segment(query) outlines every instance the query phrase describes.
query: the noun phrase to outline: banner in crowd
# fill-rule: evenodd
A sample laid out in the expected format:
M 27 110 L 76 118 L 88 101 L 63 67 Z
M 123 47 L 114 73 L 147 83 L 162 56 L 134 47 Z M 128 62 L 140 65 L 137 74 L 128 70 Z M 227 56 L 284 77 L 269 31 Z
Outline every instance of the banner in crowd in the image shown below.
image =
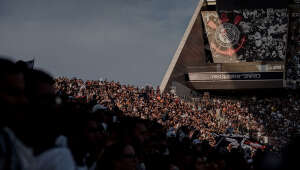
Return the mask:
M 241 9 L 229 11 L 202 11 L 202 16 L 205 27 L 206 34 L 210 45 L 210 49 L 212 53 L 214 63 L 235 63 L 242 62 L 279 61 L 284 63 L 286 57 L 286 53 L 288 32 L 288 13 L 287 9 L 270 9 Z

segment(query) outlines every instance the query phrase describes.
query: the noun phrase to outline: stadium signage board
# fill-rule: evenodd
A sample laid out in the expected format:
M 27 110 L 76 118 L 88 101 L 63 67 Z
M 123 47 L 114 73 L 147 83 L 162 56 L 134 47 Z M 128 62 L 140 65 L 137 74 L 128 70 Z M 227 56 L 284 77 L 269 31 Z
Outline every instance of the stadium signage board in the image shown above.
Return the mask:
M 230 81 L 239 80 L 282 80 L 283 78 L 283 72 L 246 72 L 236 73 L 220 72 L 195 72 L 191 73 L 188 73 L 189 82 L 190 81 L 219 81 L 232 80 Z

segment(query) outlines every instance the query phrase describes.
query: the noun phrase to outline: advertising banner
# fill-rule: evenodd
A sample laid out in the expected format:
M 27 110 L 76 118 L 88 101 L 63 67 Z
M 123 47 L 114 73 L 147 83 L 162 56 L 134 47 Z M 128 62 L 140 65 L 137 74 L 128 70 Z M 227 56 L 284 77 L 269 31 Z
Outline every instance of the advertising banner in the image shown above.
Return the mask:
M 235 73 L 219 72 L 196 72 L 192 73 L 189 73 L 189 80 L 192 81 L 220 81 L 233 80 L 231 81 L 240 80 L 254 81 L 263 80 L 282 80 L 283 78 L 283 72 L 244 72 L 240 73 L 234 72 Z

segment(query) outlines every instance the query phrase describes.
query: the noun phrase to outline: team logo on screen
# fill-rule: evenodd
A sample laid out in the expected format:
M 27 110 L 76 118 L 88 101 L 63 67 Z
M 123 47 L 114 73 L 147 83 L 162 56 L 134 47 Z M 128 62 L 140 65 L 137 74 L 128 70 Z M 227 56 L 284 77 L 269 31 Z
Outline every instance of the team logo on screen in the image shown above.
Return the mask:
M 229 63 L 244 62 L 267 61 L 284 61 L 286 54 L 286 50 L 288 26 L 288 14 L 287 9 L 273 9 L 245 9 L 229 11 L 202 11 L 202 15 L 205 27 L 205 31 L 209 42 L 211 52 L 215 63 Z
M 216 31 L 215 38 L 216 42 L 221 46 L 227 48 L 228 48 L 234 45 L 238 44 L 240 37 L 240 32 L 236 26 L 230 23 L 224 23 L 224 24 L 219 26 Z
M 220 17 L 214 15 L 208 16 L 210 17 L 208 25 L 214 34 L 214 42 L 211 43 L 211 48 L 212 46 L 213 50 L 220 54 L 227 56 L 234 56 L 243 46 L 246 40 L 246 36 L 242 34 L 238 27 L 239 24 L 242 20 L 243 19 L 241 15 L 237 15 L 234 17 L 234 21 L 230 20 L 226 13 L 222 13 Z

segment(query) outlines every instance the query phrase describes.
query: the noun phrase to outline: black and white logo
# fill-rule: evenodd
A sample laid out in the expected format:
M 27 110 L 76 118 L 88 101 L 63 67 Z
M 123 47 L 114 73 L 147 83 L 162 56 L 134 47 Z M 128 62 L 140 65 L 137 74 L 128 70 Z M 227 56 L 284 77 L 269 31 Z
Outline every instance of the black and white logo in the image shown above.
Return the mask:
M 238 44 L 240 39 L 241 32 L 239 30 L 236 25 L 229 23 L 222 23 L 224 24 L 219 25 L 215 33 L 215 39 L 218 45 L 219 45 L 226 48 L 233 47 L 233 46 Z

